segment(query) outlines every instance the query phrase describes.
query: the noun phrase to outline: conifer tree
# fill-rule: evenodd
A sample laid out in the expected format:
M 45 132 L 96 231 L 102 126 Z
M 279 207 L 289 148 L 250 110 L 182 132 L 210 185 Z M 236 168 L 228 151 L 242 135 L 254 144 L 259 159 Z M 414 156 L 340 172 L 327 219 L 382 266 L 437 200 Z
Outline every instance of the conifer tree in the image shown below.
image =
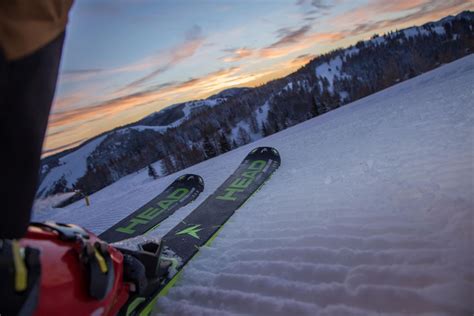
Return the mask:
M 225 134 L 224 133 L 220 133 L 219 142 L 219 147 L 220 153 L 224 153 L 230 151 L 231 149 L 229 142 Z
M 148 175 L 154 179 L 157 179 L 158 177 L 158 175 L 154 167 L 150 164 L 148 166 Z
M 211 142 L 208 136 L 207 135 L 204 139 L 203 143 L 203 147 L 206 158 L 207 159 L 209 159 L 216 156 L 217 154 L 215 146 Z
M 163 174 L 171 174 L 175 172 L 176 170 L 174 163 L 172 159 L 171 155 L 167 155 L 163 158 L 162 163 Z
M 238 135 L 238 141 L 240 145 L 244 145 L 250 142 L 250 136 L 246 130 L 244 128 L 240 127 L 239 126 Z

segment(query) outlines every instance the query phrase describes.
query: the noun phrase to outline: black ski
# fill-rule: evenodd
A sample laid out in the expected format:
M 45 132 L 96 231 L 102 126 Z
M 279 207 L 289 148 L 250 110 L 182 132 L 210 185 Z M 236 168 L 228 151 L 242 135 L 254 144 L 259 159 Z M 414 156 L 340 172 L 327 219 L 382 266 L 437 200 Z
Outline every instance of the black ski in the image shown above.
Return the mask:
M 149 315 L 159 296 L 164 295 L 177 279 L 180 272 L 189 260 L 198 252 L 199 248 L 208 244 L 217 234 L 219 230 L 240 206 L 246 202 L 265 182 L 280 165 L 280 156 L 276 149 L 269 147 L 260 147 L 253 150 L 244 160 L 233 174 L 212 194 L 181 222 L 165 235 L 162 240 L 163 249 L 162 256 L 168 256 L 172 258 L 173 265 L 168 274 L 154 284 L 149 285 L 146 291 L 140 294 L 132 295 L 128 302 L 121 310 L 120 315 Z
M 196 198 L 203 191 L 204 185 L 203 179 L 199 175 L 187 174 L 178 178 L 161 193 L 153 199 L 125 218 L 99 235 L 99 238 L 110 243 L 119 241 L 125 239 L 132 238 L 145 233 L 151 230 L 178 209 L 184 206 Z

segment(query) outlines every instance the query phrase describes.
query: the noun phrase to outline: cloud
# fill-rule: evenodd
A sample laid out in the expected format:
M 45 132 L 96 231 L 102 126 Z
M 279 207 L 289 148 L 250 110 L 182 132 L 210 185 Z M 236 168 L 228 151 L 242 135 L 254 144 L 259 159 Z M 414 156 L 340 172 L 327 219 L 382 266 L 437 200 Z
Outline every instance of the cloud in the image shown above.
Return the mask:
M 168 70 L 182 61 L 194 55 L 204 42 L 204 40 L 201 27 L 194 25 L 186 34 L 184 42 L 179 44 L 176 46 L 171 48 L 165 52 L 152 58 L 158 65 L 155 69 L 148 74 L 126 85 L 123 89 L 133 88 L 139 86 L 148 81 L 154 78 L 160 74 Z
M 104 73 L 104 71 L 106 70 L 97 68 L 98 69 L 78 69 L 66 70 L 61 72 L 60 77 L 61 82 L 65 83 L 66 82 L 73 82 L 87 80 L 94 76 L 95 76 L 99 74 Z
M 304 41 L 307 35 L 311 28 L 309 25 L 304 25 L 294 31 L 288 28 L 281 28 L 276 31 L 278 40 L 271 44 L 259 50 L 259 56 L 265 58 L 275 58 L 287 55 L 290 53 L 301 50 L 308 47 L 308 43 Z
M 296 67 L 300 67 L 305 65 L 317 56 L 314 54 L 304 54 L 297 56 L 297 57 L 290 61 L 290 66 Z
M 102 76 L 107 76 L 144 71 L 152 69 L 149 73 L 129 83 L 117 91 L 118 94 L 131 93 L 145 83 L 153 79 L 165 71 L 169 70 L 183 61 L 193 56 L 203 44 L 205 40 L 200 26 L 195 25 L 187 31 L 183 41 L 173 47 L 127 65 L 122 66 L 109 69 L 89 69 L 67 70 L 62 72 L 59 77 L 60 83 L 65 83 L 97 80 Z
M 228 56 L 221 58 L 224 62 L 233 62 L 242 60 L 253 55 L 254 51 L 245 47 L 241 48 L 237 48 L 227 49 L 222 50 L 227 53 L 230 53 L 230 56 Z
M 303 29 L 299 28 L 298 32 L 292 32 L 289 36 L 285 36 L 276 42 L 260 50 L 259 53 L 260 57 L 267 58 L 277 58 L 306 49 L 318 43 L 329 42 L 334 42 L 344 38 L 347 34 L 344 32 L 325 32 L 308 33 Z
M 311 28 L 311 26 L 307 25 L 303 25 L 303 26 L 296 30 L 292 31 L 288 29 L 284 28 L 278 30 L 277 32 L 281 38 L 276 42 L 270 45 L 268 48 L 273 48 L 299 42 Z
M 276 32 L 278 40 L 271 44 L 259 50 L 259 56 L 263 58 L 269 58 L 269 59 L 281 57 L 309 48 L 319 43 L 328 42 L 334 42 L 344 38 L 347 34 L 347 32 L 311 32 L 311 25 L 304 25 L 295 30 L 287 28 L 279 28 Z
M 333 7 L 333 5 L 326 4 L 326 1 L 322 0 L 297 0 L 295 4 L 298 6 L 301 6 L 310 5 L 314 7 L 319 10 L 327 10 Z
M 55 128 L 75 122 L 89 122 L 96 117 L 102 117 L 148 104 L 151 102 L 160 100 L 170 96 L 176 97 L 182 94 L 182 98 L 197 98 L 195 91 L 200 91 L 204 94 L 208 91 L 214 91 L 222 88 L 241 78 L 234 75 L 241 69 L 238 67 L 233 67 L 226 69 L 222 69 L 197 78 L 191 78 L 185 81 L 179 82 L 168 82 L 153 86 L 143 90 L 123 96 L 112 98 L 103 102 L 85 107 L 67 110 L 53 113 L 50 118 L 49 126 Z M 185 91 L 190 95 L 184 95 Z

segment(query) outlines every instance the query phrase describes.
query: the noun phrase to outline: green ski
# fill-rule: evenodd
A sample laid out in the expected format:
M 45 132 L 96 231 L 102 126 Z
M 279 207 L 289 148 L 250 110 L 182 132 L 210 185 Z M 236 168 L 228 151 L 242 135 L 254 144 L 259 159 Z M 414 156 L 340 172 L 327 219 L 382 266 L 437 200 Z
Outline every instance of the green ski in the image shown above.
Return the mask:
M 132 295 L 125 306 L 121 310 L 120 315 L 149 315 L 159 296 L 166 294 L 167 290 L 176 282 L 180 272 L 198 251 L 200 247 L 204 246 L 214 238 L 226 222 L 240 206 L 244 204 L 269 178 L 280 165 L 280 157 L 278 151 L 271 147 L 260 147 L 251 151 L 232 175 L 212 194 L 183 220 L 162 238 L 162 257 L 169 256 L 173 259 L 168 261 L 171 273 L 166 273 L 153 284 L 148 284 L 147 289 L 139 294 Z

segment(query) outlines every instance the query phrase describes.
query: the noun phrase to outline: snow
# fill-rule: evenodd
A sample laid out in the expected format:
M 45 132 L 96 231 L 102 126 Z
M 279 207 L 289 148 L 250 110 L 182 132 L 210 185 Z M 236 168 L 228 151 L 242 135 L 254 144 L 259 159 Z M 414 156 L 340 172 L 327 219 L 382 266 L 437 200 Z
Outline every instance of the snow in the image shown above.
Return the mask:
M 267 120 L 269 109 L 270 108 L 269 101 L 267 101 L 261 106 L 257 109 L 256 115 L 256 119 L 260 127 L 262 124 L 263 123 L 267 121 Z
M 300 80 L 296 82 L 297 87 L 300 88 L 301 88 L 307 91 L 310 89 L 308 80 Z M 290 91 L 294 89 L 295 89 L 294 84 L 293 82 L 289 82 L 282 88 L 278 94 L 279 96 L 284 91 Z M 271 99 L 273 96 L 273 95 L 269 98 Z
M 215 99 L 209 99 L 198 101 L 194 101 L 192 102 L 196 105 L 194 106 L 202 106 L 213 107 L 220 104 L 224 101 L 228 99 L 226 98 L 217 98 Z
M 445 30 L 443 26 L 441 25 L 436 25 L 432 27 L 431 27 L 429 32 L 426 28 L 420 27 L 413 27 L 406 29 L 400 32 L 403 32 L 407 38 L 418 36 L 426 36 L 430 35 L 430 31 L 438 34 L 438 35 L 442 35 L 445 34 Z
M 184 121 L 188 120 L 190 116 L 192 111 L 196 109 L 204 106 L 209 107 L 214 107 L 220 104 L 227 99 L 224 98 L 218 98 L 212 99 L 201 100 L 186 102 L 183 108 L 184 115 L 183 117 L 168 125 L 162 126 L 139 126 L 133 127 L 142 130 L 145 128 L 150 128 L 160 132 L 165 132 L 169 128 L 175 128 L 182 124 Z
M 261 132 L 253 133 L 249 124 L 245 120 L 241 120 L 243 121 L 238 122 L 236 126 L 232 128 L 230 135 L 230 139 L 232 139 L 239 143 L 239 129 L 241 128 L 245 130 L 249 135 L 251 141 L 255 141 L 262 138 Z M 270 101 L 266 101 L 264 104 L 257 108 L 256 113 L 256 120 L 259 127 L 261 127 L 263 123 L 267 122 L 268 113 L 270 108 Z M 292 82 L 285 86 L 282 90 L 292 89 Z M 269 98 L 271 100 L 273 96 Z M 291 85 L 291 87 L 288 86 Z
M 385 43 L 386 41 L 384 37 L 382 36 L 377 36 L 377 37 L 370 40 L 370 42 L 376 45 L 380 45 Z
M 151 199 L 179 175 L 186 173 L 200 174 L 205 179 L 205 189 L 198 199 L 175 213 L 149 235 L 156 236 L 166 233 L 186 216 L 230 175 L 249 150 L 257 146 L 274 146 L 281 152 L 282 164 L 269 181 L 232 217 L 209 247 L 204 247 L 183 272 L 180 279 L 165 297 L 160 298 L 157 305 L 158 313 L 166 315 L 471 315 L 474 310 L 472 295 L 474 288 L 473 218 L 474 208 L 474 143 L 474 54 L 298 125 L 172 175 L 153 181 L 143 172 L 127 176 L 91 196 L 91 206 L 87 207 L 80 201 L 49 217 L 54 220 L 78 223 L 98 234 Z
M 230 135 L 230 139 L 235 140 L 237 143 L 239 140 L 239 132 L 240 128 L 241 128 L 246 131 L 249 135 L 250 137 L 250 127 L 248 123 L 243 120 L 239 122 L 238 122 L 235 127 L 232 128 Z M 259 136 L 261 137 L 260 134 Z
M 433 32 L 434 32 L 440 35 L 444 35 L 446 32 L 445 28 L 441 25 L 437 25 L 432 28 Z
M 359 54 L 359 50 L 360 51 L 357 47 L 352 47 L 348 49 L 345 49 L 344 52 L 344 57 L 350 57 L 350 56 Z
M 125 129 L 132 129 L 136 130 L 140 132 L 147 130 L 152 130 L 157 132 L 164 133 L 167 129 L 169 127 L 157 126 L 152 126 L 136 125 L 138 126 L 133 126 Z
M 340 70 L 342 66 L 342 61 L 341 56 L 337 56 L 337 57 L 331 59 L 330 61 L 317 66 L 315 71 L 316 75 L 322 78 L 326 78 L 328 80 L 329 84 L 328 91 L 332 93 L 333 93 L 333 83 L 336 76 L 341 78 L 345 78 L 350 77 L 346 74 L 341 72 Z
M 52 212 L 55 212 L 55 206 L 58 205 L 66 200 L 76 194 L 75 192 L 69 192 L 65 193 L 61 193 L 54 195 L 49 196 L 45 198 L 35 200 L 35 202 L 33 208 L 33 212 L 38 213 L 45 213 L 45 217 L 46 216 Z
M 72 189 L 71 185 L 75 183 L 78 179 L 84 175 L 87 169 L 87 158 L 105 138 L 106 136 L 104 135 L 88 143 L 71 153 L 59 159 L 60 165 L 51 169 L 50 171 L 42 182 L 38 190 L 40 192 L 46 189 L 49 189 L 52 184 L 64 177 L 68 184 L 68 187 Z
M 418 27 L 412 27 L 410 28 L 409 28 L 403 31 L 403 32 L 407 38 L 412 37 L 418 36 L 419 34 Z
M 230 139 L 232 139 L 239 143 L 239 129 L 241 128 L 245 130 L 249 135 L 250 139 L 252 142 L 262 138 L 262 132 L 253 133 L 249 123 L 242 119 L 236 126 L 232 128 L 230 135 Z M 268 113 L 270 108 L 270 101 L 267 100 L 265 103 L 256 109 L 256 120 L 259 127 L 261 127 L 263 123 L 267 122 Z M 289 87 L 287 85 L 284 89 Z M 271 100 L 273 96 L 269 98 Z M 293 83 L 288 83 L 291 84 Z
M 346 91 L 343 91 L 339 92 L 341 102 L 342 101 L 345 101 L 343 100 L 349 98 L 349 93 Z

